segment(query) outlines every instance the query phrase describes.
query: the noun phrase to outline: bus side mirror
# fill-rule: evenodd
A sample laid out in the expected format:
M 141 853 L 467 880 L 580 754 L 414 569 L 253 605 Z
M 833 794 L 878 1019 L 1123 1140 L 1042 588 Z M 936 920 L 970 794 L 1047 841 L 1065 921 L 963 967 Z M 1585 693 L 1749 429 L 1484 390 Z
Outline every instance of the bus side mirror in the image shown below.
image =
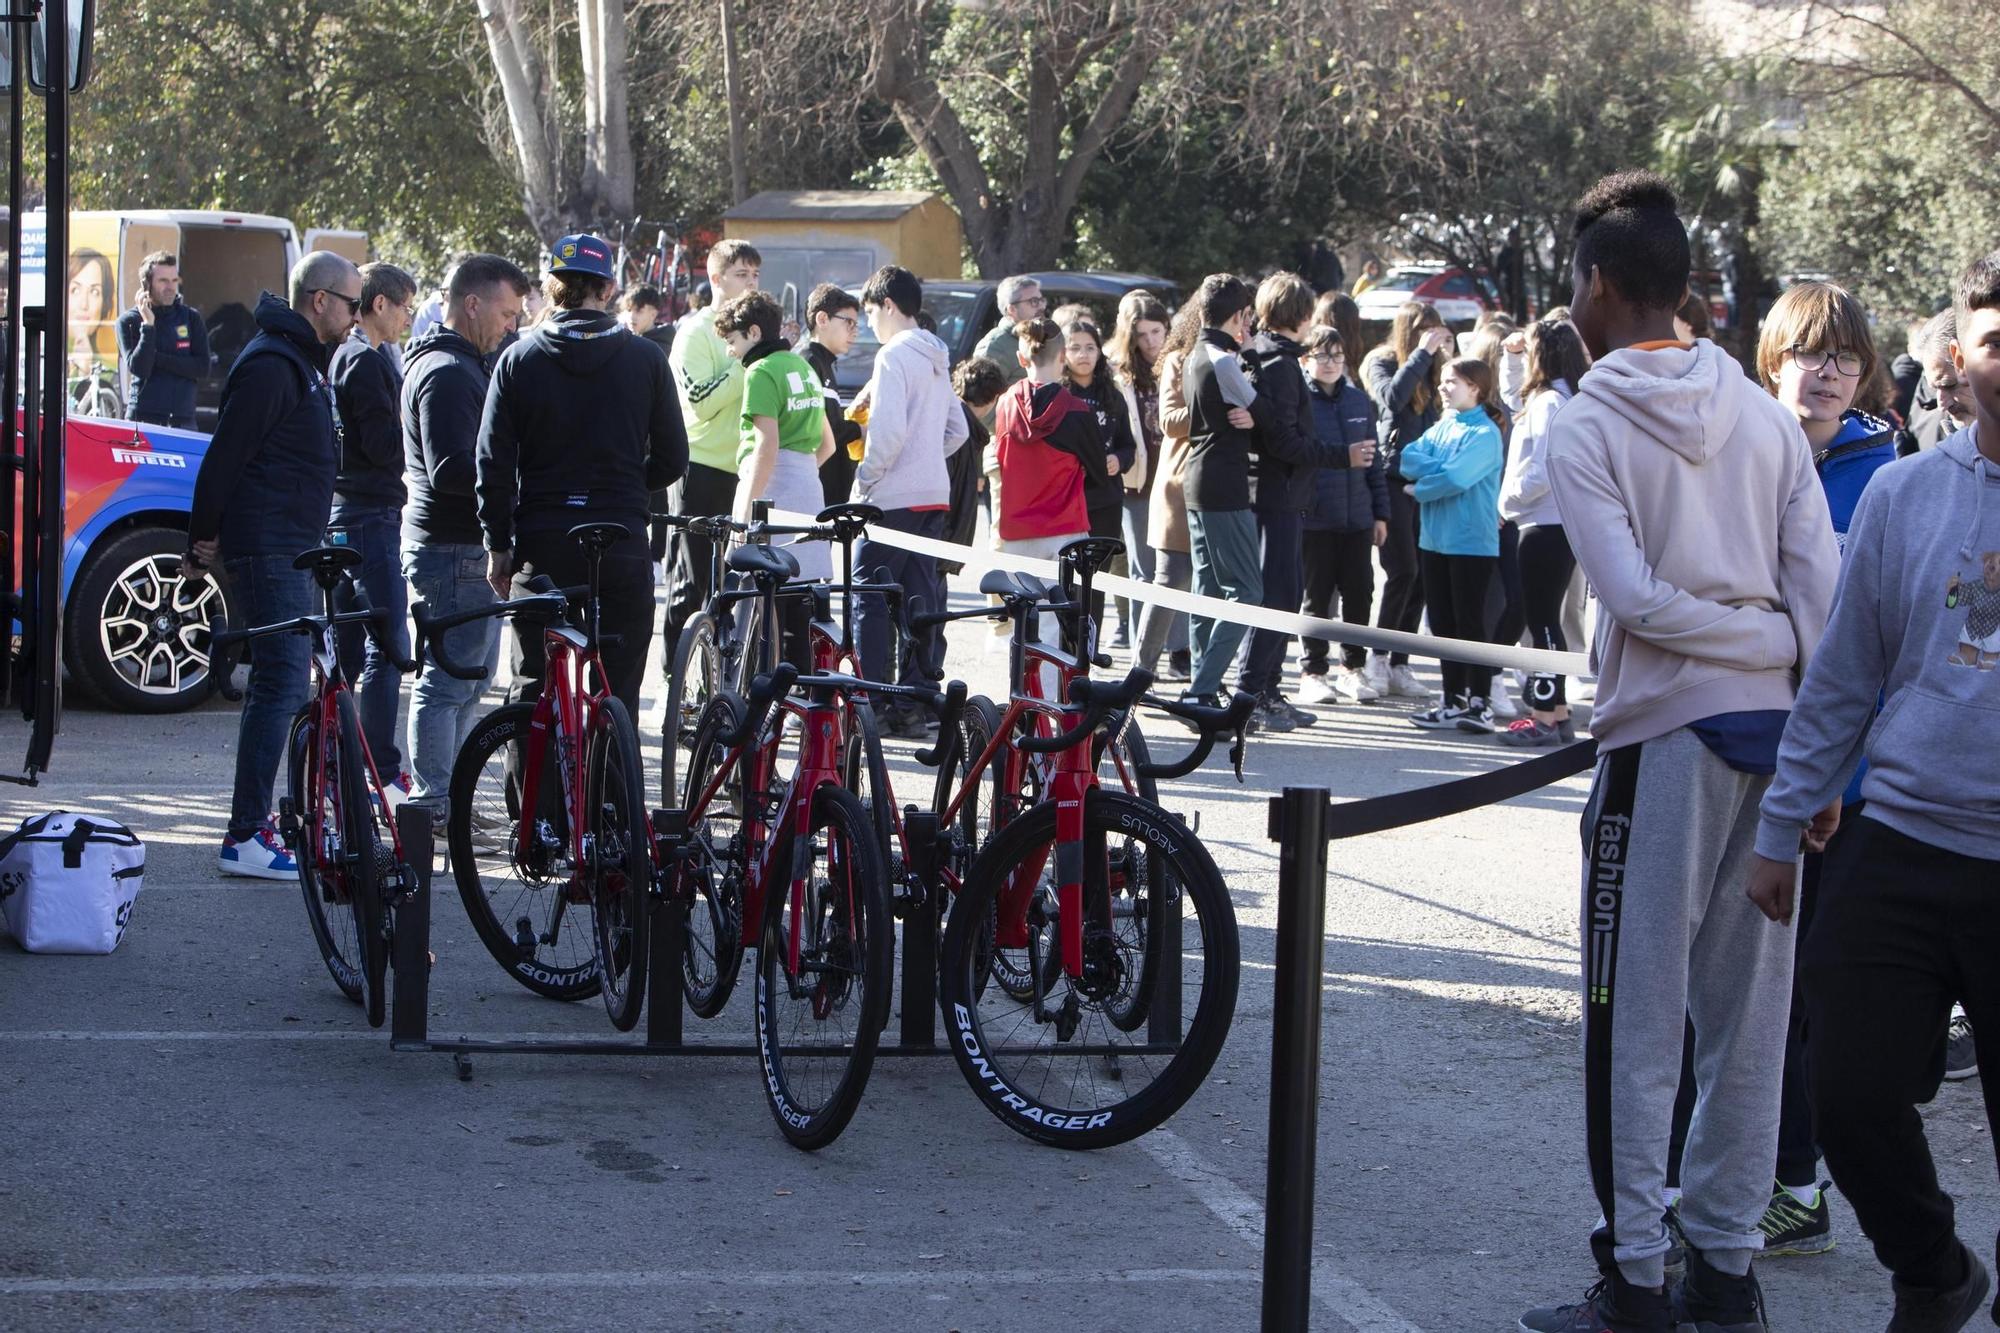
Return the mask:
M 48 0 L 30 30 L 29 89 L 37 95 L 46 96 L 48 90 L 47 61 L 48 31 L 52 13 L 59 5 L 66 10 L 68 37 L 67 71 L 69 91 L 76 92 L 85 87 L 93 70 L 93 38 L 96 0 Z M 15 75 L 11 39 L 0 40 L 0 91 L 11 89 Z

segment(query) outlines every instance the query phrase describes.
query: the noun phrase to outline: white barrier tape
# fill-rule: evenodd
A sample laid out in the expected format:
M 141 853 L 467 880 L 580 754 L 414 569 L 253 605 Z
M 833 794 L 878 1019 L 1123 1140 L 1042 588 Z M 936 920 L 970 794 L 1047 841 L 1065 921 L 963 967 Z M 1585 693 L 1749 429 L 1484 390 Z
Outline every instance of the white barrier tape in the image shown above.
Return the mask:
M 1511 670 L 1564 675 L 1588 675 L 1588 660 L 1582 653 L 1532 649 L 1401 632 L 1246 605 L 1102 573 L 1093 580 L 1094 589 L 1192 614 L 1280 633 L 1361 645 L 1378 650 Z M 981 572 L 997 569 L 1030 574 L 1053 582 L 1060 574 L 1055 561 L 951 543 L 878 526 L 869 528 L 866 540 L 950 561 Z M 784 526 L 813 525 L 815 515 L 773 509 L 769 520 Z

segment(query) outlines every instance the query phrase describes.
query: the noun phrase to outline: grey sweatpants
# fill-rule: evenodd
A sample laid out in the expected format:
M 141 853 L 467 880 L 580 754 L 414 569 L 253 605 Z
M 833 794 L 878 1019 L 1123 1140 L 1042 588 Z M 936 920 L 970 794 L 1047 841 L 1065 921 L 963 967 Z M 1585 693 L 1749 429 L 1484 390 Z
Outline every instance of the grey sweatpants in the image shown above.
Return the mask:
M 1604 1218 L 1591 1242 L 1601 1271 L 1615 1264 L 1637 1286 L 1660 1287 L 1669 1240 L 1663 1221 L 1666 1167 L 1685 1025 L 1691 1019 L 1695 1035 L 1694 1067 L 1700 1092 L 1683 1159 L 1680 1220 L 1689 1242 L 1723 1272 L 1742 1272 L 1762 1242 L 1758 1226 L 1770 1198 L 1793 960 L 1792 929 L 1766 920 L 1745 895 L 1760 800 L 1771 779 L 1733 771 L 1687 728 L 1601 756 L 1583 822 L 1584 868 L 1582 916 L 1586 1117 L 1590 1172 Z

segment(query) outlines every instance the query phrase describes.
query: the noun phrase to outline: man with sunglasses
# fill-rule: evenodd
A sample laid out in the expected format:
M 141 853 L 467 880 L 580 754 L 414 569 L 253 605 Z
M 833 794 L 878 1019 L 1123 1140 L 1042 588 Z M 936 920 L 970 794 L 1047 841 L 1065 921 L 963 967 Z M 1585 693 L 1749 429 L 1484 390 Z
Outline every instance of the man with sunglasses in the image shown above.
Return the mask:
M 351 260 L 317 250 L 303 257 L 290 271 L 289 302 L 266 291 L 254 312 L 259 331 L 237 358 L 224 385 L 218 422 L 196 478 L 183 571 L 198 575 L 221 561 L 228 580 L 232 618 L 241 626 L 264 625 L 313 611 L 312 576 L 291 566 L 296 555 L 324 541 L 340 459 L 339 420 L 327 372 L 333 350 L 354 329 L 362 304 L 362 276 Z M 271 824 L 272 791 L 292 717 L 308 696 L 310 645 L 304 637 L 287 635 L 259 639 L 250 646 L 250 672 L 239 724 L 235 784 L 228 829 L 219 856 L 222 873 L 277 879 L 293 879 L 297 865 Z
M 1026 377 L 1026 372 L 1019 362 L 1016 326 L 1019 322 L 1041 318 L 1047 310 L 1047 300 L 1037 280 L 1030 275 L 1016 275 L 1002 279 L 997 292 L 1000 311 L 998 324 L 984 336 L 976 347 L 974 355 L 991 359 L 1001 366 L 1009 385 Z
M 821 283 L 810 292 L 805 312 L 808 339 L 799 352 L 810 364 L 825 394 L 826 419 L 832 424 L 836 446 L 833 454 L 818 469 L 826 504 L 844 503 L 850 498 L 856 464 L 849 447 L 862 439 L 863 427 L 846 417 L 835 387 L 835 361 L 850 350 L 861 320 L 860 299 L 834 283 Z

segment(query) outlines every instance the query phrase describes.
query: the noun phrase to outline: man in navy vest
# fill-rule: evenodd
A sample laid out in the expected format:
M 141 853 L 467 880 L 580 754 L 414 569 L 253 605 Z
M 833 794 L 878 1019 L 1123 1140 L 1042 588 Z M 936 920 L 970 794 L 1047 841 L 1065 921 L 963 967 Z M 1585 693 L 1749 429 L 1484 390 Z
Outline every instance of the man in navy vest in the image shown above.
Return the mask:
M 206 327 L 199 313 L 181 301 L 181 283 L 175 254 L 157 250 L 145 256 L 141 270 L 143 284 L 132 307 L 121 316 L 118 327 L 120 344 L 132 379 L 129 417 L 136 422 L 192 430 L 196 424 L 196 392 L 199 380 L 209 372 L 210 351 Z
M 362 276 L 351 260 L 317 250 L 303 257 L 290 271 L 289 303 L 266 291 L 254 312 L 259 331 L 235 362 L 225 383 L 217 426 L 196 481 L 183 569 L 196 574 L 222 560 L 236 624 L 251 628 L 315 612 L 311 574 L 293 568 L 294 557 L 324 541 L 339 462 L 338 420 L 326 372 L 333 350 L 354 328 L 361 305 Z M 293 716 L 309 695 L 310 644 L 304 636 L 283 635 L 254 640 L 249 649 L 250 672 L 239 724 L 234 795 L 219 864 L 224 873 L 279 879 L 294 878 L 297 864 L 271 824 L 272 791 Z

